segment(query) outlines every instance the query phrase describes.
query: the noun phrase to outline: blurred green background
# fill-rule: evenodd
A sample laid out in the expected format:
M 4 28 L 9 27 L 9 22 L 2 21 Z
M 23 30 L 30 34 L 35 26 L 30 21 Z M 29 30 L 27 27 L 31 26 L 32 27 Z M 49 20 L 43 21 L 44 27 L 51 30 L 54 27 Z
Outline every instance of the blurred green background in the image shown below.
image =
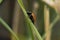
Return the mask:
M 27 25 L 25 21 L 25 18 L 24 15 L 18 3 L 17 0 L 3 0 L 3 2 L 0 4 L 0 17 L 3 18 L 8 24 L 15 31 L 17 30 L 17 32 L 20 38 L 21 38 L 21 40 L 25 40 L 29 38 L 30 34 L 29 34 L 29 31 L 28 31 L 29 29 L 27 28 Z M 37 2 L 39 7 L 36 12 L 36 17 L 38 18 L 36 19 L 36 24 L 35 25 L 39 32 L 42 35 L 44 34 L 45 31 L 44 31 L 44 6 L 46 3 L 42 2 L 41 0 L 22 0 L 26 9 L 26 11 L 34 11 L 34 9 L 33 8 L 35 7 L 33 6 L 34 2 Z M 54 25 L 54 27 L 52 28 L 52 33 L 51 33 L 51 40 L 60 40 L 60 20 L 58 20 L 58 22 Z M 10 32 L 7 29 L 4 28 L 4 26 L 0 23 L 0 40 L 11 40 L 11 35 Z M 52 8 L 50 6 L 48 6 L 50 11 L 50 23 L 53 22 L 53 20 L 55 19 L 56 16 L 56 11 Z M 17 27 L 18 27 L 18 28 Z M 17 29 L 16 29 L 17 28 Z

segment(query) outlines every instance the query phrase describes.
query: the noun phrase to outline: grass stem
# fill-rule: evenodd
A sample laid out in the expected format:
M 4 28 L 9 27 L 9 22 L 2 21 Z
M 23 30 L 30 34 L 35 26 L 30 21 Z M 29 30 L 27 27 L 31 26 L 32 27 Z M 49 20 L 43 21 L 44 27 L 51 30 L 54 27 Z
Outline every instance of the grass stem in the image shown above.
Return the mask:
M 27 23 L 28 21 L 32 30 L 33 31 L 34 31 L 36 35 L 39 40 L 43 40 L 40 34 L 34 25 L 29 18 L 25 9 L 23 5 L 23 4 L 22 0 L 17 0 L 20 6 L 21 7 L 24 14 L 27 21 Z
M 16 35 L 7 23 L 1 18 L 0 19 L 0 24 L 1 22 L 3 26 L 4 25 L 5 28 L 17 39 L 15 40 L 19 40 L 18 36 Z

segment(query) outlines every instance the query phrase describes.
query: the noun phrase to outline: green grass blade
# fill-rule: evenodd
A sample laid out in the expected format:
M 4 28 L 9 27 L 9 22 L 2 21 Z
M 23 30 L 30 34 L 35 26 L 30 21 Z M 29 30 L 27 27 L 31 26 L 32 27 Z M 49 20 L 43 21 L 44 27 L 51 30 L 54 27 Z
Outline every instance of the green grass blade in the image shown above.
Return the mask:
M 15 40 L 19 40 L 19 38 L 17 36 L 10 27 L 2 18 L 0 18 L 0 22 L 11 34 L 17 39 Z
M 57 16 L 54 20 L 50 25 L 50 27 L 48 31 L 44 34 L 42 38 L 44 39 L 49 31 L 51 31 L 56 22 L 59 20 L 59 15 L 57 15 Z
M 4 0 L 0 0 L 0 5 L 3 1 Z
M 33 31 L 34 31 L 39 40 L 43 40 L 41 36 L 36 28 L 29 18 L 25 9 L 23 5 L 23 4 L 22 0 L 17 0 L 20 6 L 21 7 L 26 19 L 26 20 L 30 26 L 32 30 Z

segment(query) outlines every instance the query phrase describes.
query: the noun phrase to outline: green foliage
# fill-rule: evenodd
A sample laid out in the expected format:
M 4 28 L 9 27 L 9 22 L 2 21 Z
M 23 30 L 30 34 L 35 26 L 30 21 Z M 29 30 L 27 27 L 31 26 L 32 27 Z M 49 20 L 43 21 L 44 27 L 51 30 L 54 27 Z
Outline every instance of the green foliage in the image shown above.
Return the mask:
M 0 5 L 3 1 L 4 0 L 0 0 Z
M 18 0 L 18 2 L 25 16 L 27 24 L 29 24 L 29 26 L 30 26 L 32 31 L 34 31 L 36 35 L 39 40 L 43 40 L 37 29 L 34 25 L 29 18 L 25 9 L 23 5 L 23 4 L 22 0 Z M 32 40 L 33 40 L 33 39 L 32 38 Z
M 33 32 L 34 32 L 38 39 L 39 40 L 43 40 L 43 38 L 45 38 L 47 33 L 44 33 L 43 37 L 42 37 L 33 23 L 32 23 L 27 14 L 27 12 L 23 4 L 22 0 L 17 0 L 19 5 L 20 5 L 21 8 L 24 14 L 26 21 L 27 26 L 28 25 L 29 32 L 31 36 L 31 40 L 34 40 L 33 36 Z M 39 4 L 40 4 L 39 8 L 37 12 L 38 14 L 36 15 L 38 15 L 37 19 L 37 23 L 39 27 L 44 27 L 44 5 L 47 5 L 45 3 L 40 0 L 39 0 Z M 49 27 L 50 27 L 49 31 L 53 29 L 52 28 L 57 21 L 58 21 L 59 17 L 59 16 L 55 14 L 57 14 L 53 8 L 51 6 L 51 8 L 48 6 L 50 10 L 50 15 L 53 15 L 51 16 L 50 17 L 50 22 L 51 22 Z M 4 27 L 17 39 L 15 40 L 19 40 L 19 38 L 13 31 L 5 21 L 1 18 L 0 17 L 0 22 L 3 26 L 4 24 Z M 3 0 L 0 0 L 0 2 L 1 4 Z M 42 28 L 39 30 L 40 31 Z M 30 3 L 30 5 L 31 5 L 31 4 Z M 31 9 L 30 8 L 30 10 L 31 10 Z M 41 32 L 41 34 L 42 34 L 42 33 Z
M 19 40 L 18 36 L 16 35 L 7 23 L 1 18 L 0 17 L 0 22 L 11 34 L 17 39 L 15 40 Z

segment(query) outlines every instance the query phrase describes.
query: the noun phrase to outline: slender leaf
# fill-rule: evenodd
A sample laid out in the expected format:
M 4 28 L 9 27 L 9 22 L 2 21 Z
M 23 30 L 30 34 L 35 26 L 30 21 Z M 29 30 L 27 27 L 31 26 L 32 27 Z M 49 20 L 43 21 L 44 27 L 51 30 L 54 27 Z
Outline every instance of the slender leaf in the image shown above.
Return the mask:
M 43 40 L 41 36 L 36 28 L 29 18 L 25 9 L 22 3 L 23 3 L 22 0 L 17 0 L 20 6 L 21 7 L 26 19 L 28 23 L 28 25 L 29 23 L 32 30 L 33 31 L 34 31 L 39 40 Z
M 0 0 L 0 5 L 3 1 L 4 0 Z
M 11 34 L 17 39 L 15 40 L 19 40 L 18 36 L 16 35 L 7 23 L 1 18 L 0 17 L 0 22 Z

